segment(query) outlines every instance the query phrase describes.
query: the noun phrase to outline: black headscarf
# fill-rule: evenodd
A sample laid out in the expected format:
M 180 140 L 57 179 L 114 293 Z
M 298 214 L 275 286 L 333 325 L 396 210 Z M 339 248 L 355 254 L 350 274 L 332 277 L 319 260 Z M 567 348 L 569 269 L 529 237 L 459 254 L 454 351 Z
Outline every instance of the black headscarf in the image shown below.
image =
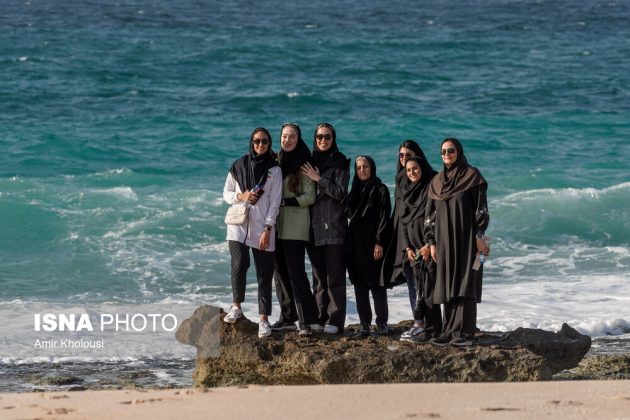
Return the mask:
M 295 148 L 289 152 L 282 150 L 278 153 L 278 162 L 282 170 L 283 179 L 288 176 L 299 172 L 302 165 L 307 162 L 312 163 L 311 153 L 301 136 L 301 130 L 297 124 L 287 123 L 282 126 L 281 132 L 282 134 L 282 129 L 288 126 L 293 128 L 297 131 L 298 141 Z
M 457 160 L 449 169 L 445 164 L 442 171 L 438 175 L 433 178 L 429 188 L 429 197 L 433 199 L 442 200 L 447 200 L 456 195 L 469 189 L 487 183 L 477 169 L 469 165 L 464 153 L 462 144 L 456 138 L 447 138 L 441 144 L 441 148 L 447 142 L 453 142 L 457 151 Z
M 372 201 L 371 198 L 376 188 L 380 186 L 383 182 L 376 175 L 376 166 L 374 161 L 370 156 L 360 155 L 355 160 L 355 173 L 352 184 L 352 189 L 347 197 L 346 206 L 346 214 L 348 218 L 352 218 L 359 214 L 362 218 L 365 215 Z M 367 160 L 371 167 L 370 178 L 364 181 L 360 180 L 356 172 L 357 166 L 357 161 L 363 159 Z
M 415 183 L 410 182 L 404 188 L 402 192 L 403 207 L 400 213 L 400 221 L 407 224 L 417 217 L 422 217 L 427 201 L 427 190 L 432 179 L 437 173 L 426 159 L 418 156 L 408 158 L 407 162 L 411 161 L 415 162 L 420 166 L 421 172 L 421 179 Z
M 395 197 L 398 200 L 402 198 L 402 194 L 404 189 L 409 183 L 404 166 L 400 163 L 400 159 L 398 157 L 397 164 L 397 168 L 395 182 L 396 180 Z M 418 144 L 413 140 L 408 139 L 401 143 L 398 149 L 400 153 L 400 148 L 406 148 L 412 150 L 416 156 L 422 158 L 428 162 L 424 153 Z
M 277 166 L 272 149 L 272 141 L 268 130 L 262 127 L 258 127 L 252 133 L 250 137 L 249 149 L 249 153 L 235 161 L 231 167 L 230 172 L 237 182 L 242 192 L 250 190 L 256 185 L 263 187 L 267 180 L 267 173 L 272 167 Z M 269 146 L 267 152 L 259 155 L 254 151 L 253 144 L 254 135 L 258 132 L 263 132 L 269 141 Z
M 336 141 L 336 132 L 333 126 L 327 123 L 321 123 L 316 126 L 313 137 L 313 151 L 312 153 L 315 166 L 319 169 L 320 173 L 324 173 L 328 169 L 333 168 L 345 170 L 349 168 L 350 160 L 342 153 L 338 149 Z M 323 127 L 328 128 L 332 134 L 332 145 L 327 151 L 320 151 L 317 146 L 317 142 L 316 138 L 318 130 Z

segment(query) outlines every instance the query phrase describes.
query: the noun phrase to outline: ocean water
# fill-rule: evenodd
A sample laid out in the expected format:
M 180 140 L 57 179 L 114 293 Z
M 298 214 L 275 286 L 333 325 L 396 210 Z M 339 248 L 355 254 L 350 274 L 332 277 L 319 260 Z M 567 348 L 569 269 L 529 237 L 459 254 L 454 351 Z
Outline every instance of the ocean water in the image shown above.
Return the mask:
M 201 303 L 227 306 L 231 299 L 222 189 L 231 162 L 246 152 L 250 131 L 261 124 L 271 130 L 276 151 L 282 122 L 298 121 L 309 145 L 315 124 L 325 120 L 336 126 L 340 149 L 349 156 L 368 153 L 376 159 L 379 176 L 392 188 L 399 142 L 415 138 L 438 169 L 440 140 L 453 135 L 463 142 L 469 162 L 480 169 L 489 183 L 492 253 L 485 270 L 484 301 L 478 311 L 482 329 L 508 330 L 523 326 L 558 330 L 564 322 L 593 337 L 600 352 L 629 351 L 630 325 L 630 17 L 629 1 L 470 1 L 422 3 L 399 1 L 251 2 L 81 1 L 48 2 L 0 0 L 0 261 L 0 353 L 3 369 L 38 362 L 62 362 L 67 358 L 41 355 L 31 347 L 33 313 L 51 311 L 112 313 L 127 308 L 154 308 L 189 313 Z M 89 361 L 188 360 L 194 355 L 188 346 L 171 346 L 154 352 L 147 337 L 90 357 Z M 411 318 L 405 289 L 401 286 L 391 292 L 391 322 Z M 249 274 L 246 315 L 256 317 L 254 271 Z M 350 287 L 348 323 L 358 321 Z

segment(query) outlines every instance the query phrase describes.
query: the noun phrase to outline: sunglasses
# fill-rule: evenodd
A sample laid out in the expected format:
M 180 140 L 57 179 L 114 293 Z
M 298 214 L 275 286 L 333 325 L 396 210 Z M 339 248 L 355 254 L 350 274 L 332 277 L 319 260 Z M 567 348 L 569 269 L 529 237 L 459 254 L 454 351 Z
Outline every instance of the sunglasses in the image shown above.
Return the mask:
M 316 135 L 316 139 L 320 141 L 323 140 L 329 141 L 332 140 L 332 135 L 329 133 L 325 134 L 318 134 Z
M 454 148 L 446 148 L 441 150 L 441 155 L 454 154 L 456 153 L 456 149 Z
M 413 156 L 413 154 L 409 153 L 399 153 L 399 157 L 400 159 L 404 158 L 408 158 Z
M 269 140 L 265 138 L 263 139 L 256 139 L 252 140 L 252 143 L 257 146 L 261 145 L 267 145 L 269 144 Z

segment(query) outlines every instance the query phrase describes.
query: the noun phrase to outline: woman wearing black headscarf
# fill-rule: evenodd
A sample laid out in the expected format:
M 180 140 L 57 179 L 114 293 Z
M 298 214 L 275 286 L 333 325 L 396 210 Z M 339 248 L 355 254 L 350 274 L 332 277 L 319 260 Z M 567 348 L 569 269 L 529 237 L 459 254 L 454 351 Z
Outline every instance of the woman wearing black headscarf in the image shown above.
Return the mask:
M 234 162 L 227 177 L 223 192 L 224 200 L 234 206 L 243 206 L 249 208 L 247 220 L 241 225 L 227 224 L 227 237 L 231 258 L 231 275 L 233 295 L 233 302 L 230 310 L 224 318 L 224 322 L 233 323 L 242 316 L 241 305 L 245 297 L 246 275 L 250 263 L 249 252 L 250 247 L 253 254 L 258 283 L 258 301 L 260 318 L 259 325 L 259 337 L 266 337 L 272 333 L 267 317 L 271 314 L 271 293 L 274 268 L 275 234 L 274 230 L 281 200 L 282 190 L 282 177 L 280 169 L 275 161 L 271 146 L 271 136 L 265 128 L 259 127 L 254 130 L 250 136 L 249 153 Z
M 410 304 L 413 312 L 416 306 L 416 292 L 413 271 L 407 259 L 404 244 L 405 240 L 403 230 L 400 225 L 400 216 L 403 205 L 403 191 L 410 183 L 406 173 L 405 166 L 406 161 L 411 157 L 418 157 L 426 159 L 425 155 L 419 145 L 413 140 L 405 140 L 399 147 L 399 151 L 395 181 L 394 202 L 394 210 L 391 217 L 391 222 L 393 230 L 392 236 L 390 241 L 387 245 L 382 271 L 382 282 L 388 287 L 393 287 L 407 282 Z M 423 320 L 415 320 L 419 325 L 423 325 Z
M 299 335 L 311 335 L 310 324 L 317 323 L 317 309 L 308 278 L 305 271 L 305 248 L 309 240 L 310 226 L 309 207 L 315 202 L 316 194 L 315 183 L 299 171 L 306 162 L 312 162 L 311 154 L 302 137 L 298 124 L 288 123 L 282 126 L 281 135 L 281 150 L 278 155 L 278 162 L 281 168 L 283 180 L 282 203 L 278 217 L 278 242 L 276 256 L 275 284 L 277 297 L 281 308 L 280 319 L 271 327 L 276 330 L 286 330 L 295 329 L 295 320 L 299 321 Z
M 404 239 L 403 244 L 406 250 L 406 257 L 413 270 L 417 295 L 414 320 L 424 320 L 422 324 L 416 321 L 410 330 L 401 335 L 401 341 L 408 341 L 425 342 L 441 333 L 442 327 L 440 304 L 434 304 L 435 264 L 430 257 L 430 248 L 423 234 L 425 208 L 428 200 L 428 189 L 431 182 L 436 173 L 426 159 L 418 156 L 407 158 L 405 165 L 406 175 L 410 183 L 403 188 L 401 201 L 400 224 Z
M 376 315 L 377 332 L 381 335 L 388 335 L 387 323 L 388 319 L 387 289 L 381 282 L 380 274 L 383 261 L 383 245 L 389 242 L 391 231 L 389 216 L 391 209 L 389 190 L 376 175 L 376 166 L 373 159 L 368 156 L 358 156 L 355 161 L 355 174 L 352 185 L 352 189 L 347 199 L 346 214 L 349 220 L 346 241 L 347 268 L 350 281 L 354 286 L 358 312 L 361 324 L 360 335 L 369 335 L 372 318 L 372 313 L 368 294 L 372 293 Z
M 439 345 L 471 346 L 474 341 L 477 313 L 477 304 L 481 301 L 483 266 L 476 267 L 475 261 L 479 253 L 489 255 L 489 246 L 482 240 L 489 223 L 486 192 L 487 184 L 479 170 L 469 165 L 464 153 L 463 147 L 457 139 L 447 138 L 441 143 L 441 154 L 444 165 L 443 169 L 431 182 L 428 194 L 429 199 L 426 207 L 424 232 L 430 247 L 432 259 L 437 263 L 436 270 L 435 304 L 444 304 L 444 332 L 438 337 L 431 339 L 431 343 Z
M 313 141 L 313 165 L 306 163 L 301 172 L 317 184 L 317 197 L 315 203 L 311 208 L 311 241 L 307 249 L 312 268 L 313 286 L 319 314 L 318 322 L 310 327 L 321 329 L 326 333 L 336 334 L 344 329 L 346 313 L 346 271 L 343 256 L 343 246 L 347 224 L 342 200 L 347 196 L 349 177 L 349 159 L 338 150 L 335 128 L 327 123 L 320 123 L 315 129 Z

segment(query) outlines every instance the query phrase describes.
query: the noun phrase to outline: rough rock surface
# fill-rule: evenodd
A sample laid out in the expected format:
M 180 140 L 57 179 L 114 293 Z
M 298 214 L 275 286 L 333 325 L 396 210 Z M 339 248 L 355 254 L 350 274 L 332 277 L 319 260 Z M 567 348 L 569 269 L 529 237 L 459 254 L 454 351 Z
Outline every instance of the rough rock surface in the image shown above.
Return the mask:
M 252 384 L 325 384 L 440 382 L 527 381 L 550 380 L 555 373 L 577 366 L 590 347 L 590 337 L 584 336 L 565 324 L 559 333 L 521 328 L 501 336 L 486 334 L 479 339 L 481 344 L 468 348 L 440 347 L 429 344 L 419 344 L 399 341 L 400 334 L 411 324 L 405 322 L 392 326 L 392 333 L 388 336 L 357 337 L 355 328 L 348 326 L 342 335 L 333 336 L 317 332 L 309 337 L 300 337 L 294 332 L 274 332 L 271 337 L 261 339 L 257 338 L 258 325 L 244 317 L 231 325 L 220 321 L 225 314 L 210 306 L 203 305 L 188 319 L 181 324 L 176 336 L 180 342 L 198 347 L 198 354 L 205 354 L 202 343 L 215 341 L 220 337 L 220 357 L 197 357 L 193 380 L 195 386 L 228 386 Z M 214 339 L 207 336 L 213 328 L 207 326 L 214 325 Z
M 630 353 L 625 354 L 607 355 L 598 355 L 584 358 L 576 368 L 564 371 L 555 376 L 554 379 L 587 380 L 630 379 Z

